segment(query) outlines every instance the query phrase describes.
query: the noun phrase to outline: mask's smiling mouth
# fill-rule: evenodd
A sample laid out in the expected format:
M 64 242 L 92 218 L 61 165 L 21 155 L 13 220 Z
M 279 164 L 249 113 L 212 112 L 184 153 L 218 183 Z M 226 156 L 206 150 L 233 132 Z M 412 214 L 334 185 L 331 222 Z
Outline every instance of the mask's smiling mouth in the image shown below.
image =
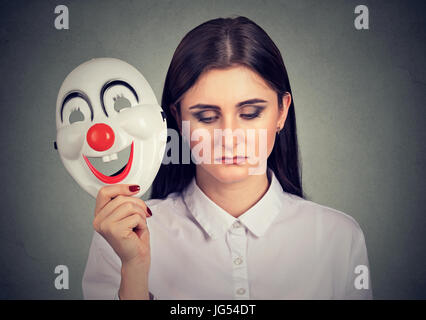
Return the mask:
M 112 184 L 117 183 L 121 181 L 127 176 L 130 171 L 132 165 L 133 159 L 134 143 L 132 142 L 129 146 L 122 150 L 116 153 L 106 155 L 102 157 L 87 157 L 83 155 L 84 160 L 94 175 L 100 180 L 105 183 Z

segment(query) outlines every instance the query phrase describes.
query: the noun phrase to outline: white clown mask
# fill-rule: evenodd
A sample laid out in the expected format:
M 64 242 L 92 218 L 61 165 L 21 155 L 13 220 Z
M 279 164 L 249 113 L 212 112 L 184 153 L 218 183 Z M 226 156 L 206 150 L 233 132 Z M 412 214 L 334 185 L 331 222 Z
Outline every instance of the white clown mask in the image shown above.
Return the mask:
M 134 196 L 139 197 L 148 190 L 158 172 L 164 154 L 167 138 L 167 126 L 164 112 L 158 104 L 152 89 L 144 77 L 136 68 L 121 60 L 112 58 L 97 58 L 88 61 L 78 66 L 66 77 L 59 90 L 56 105 L 56 116 L 57 138 L 55 146 L 66 169 L 80 186 L 95 198 L 101 186 L 119 183 L 140 185 L 140 191 Z

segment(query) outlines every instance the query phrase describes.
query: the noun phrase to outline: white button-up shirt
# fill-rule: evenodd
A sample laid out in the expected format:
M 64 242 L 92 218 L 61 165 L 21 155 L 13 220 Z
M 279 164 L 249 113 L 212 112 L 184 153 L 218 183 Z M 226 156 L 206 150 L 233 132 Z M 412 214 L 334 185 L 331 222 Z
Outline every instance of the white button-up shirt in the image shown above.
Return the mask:
M 372 299 L 372 293 L 367 252 L 363 233 L 358 223 L 347 214 L 284 192 L 272 170 L 267 168 L 271 183 L 267 191 L 259 201 L 236 219 L 212 201 L 197 185 L 195 178 L 182 193 L 172 193 L 165 199 L 153 199 L 145 201 L 154 215 L 146 220 L 150 232 L 151 262 L 149 277 L 149 291 L 157 299 Z M 116 299 L 120 284 L 121 260 L 105 239 L 98 233 L 94 232 L 82 284 L 84 299 Z

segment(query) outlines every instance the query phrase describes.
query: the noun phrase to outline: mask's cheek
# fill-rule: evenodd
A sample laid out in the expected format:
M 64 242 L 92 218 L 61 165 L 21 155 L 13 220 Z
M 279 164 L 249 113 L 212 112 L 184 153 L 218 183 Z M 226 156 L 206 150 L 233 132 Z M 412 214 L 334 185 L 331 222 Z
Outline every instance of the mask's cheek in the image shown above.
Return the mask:
M 132 107 L 130 110 L 123 111 L 116 115 L 116 117 L 118 124 L 125 132 L 131 136 L 141 140 L 146 140 L 150 139 L 154 135 L 159 135 L 162 130 L 165 126 L 161 113 L 162 109 L 157 105 L 141 105 Z
M 78 159 L 81 155 L 82 150 L 86 136 L 86 133 L 88 129 L 88 123 L 75 123 L 71 125 L 62 128 L 57 131 L 57 145 L 59 153 L 65 158 L 70 160 L 74 160 Z

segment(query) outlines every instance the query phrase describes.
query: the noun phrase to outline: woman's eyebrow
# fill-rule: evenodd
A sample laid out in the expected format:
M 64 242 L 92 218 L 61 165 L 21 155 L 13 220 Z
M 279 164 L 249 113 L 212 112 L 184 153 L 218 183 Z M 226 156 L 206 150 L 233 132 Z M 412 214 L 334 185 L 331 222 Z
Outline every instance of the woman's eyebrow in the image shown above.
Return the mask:
M 250 99 L 239 103 L 235 106 L 239 107 L 249 104 L 253 104 L 266 102 L 268 102 L 262 99 L 254 98 L 255 99 Z
M 241 107 L 248 104 L 253 104 L 266 102 L 268 102 L 262 99 L 254 98 L 255 99 L 251 99 L 240 102 L 236 104 L 236 107 Z M 220 107 L 216 105 L 202 104 L 197 104 L 190 107 L 188 108 L 191 109 L 199 108 L 202 109 L 207 109 L 220 110 Z

